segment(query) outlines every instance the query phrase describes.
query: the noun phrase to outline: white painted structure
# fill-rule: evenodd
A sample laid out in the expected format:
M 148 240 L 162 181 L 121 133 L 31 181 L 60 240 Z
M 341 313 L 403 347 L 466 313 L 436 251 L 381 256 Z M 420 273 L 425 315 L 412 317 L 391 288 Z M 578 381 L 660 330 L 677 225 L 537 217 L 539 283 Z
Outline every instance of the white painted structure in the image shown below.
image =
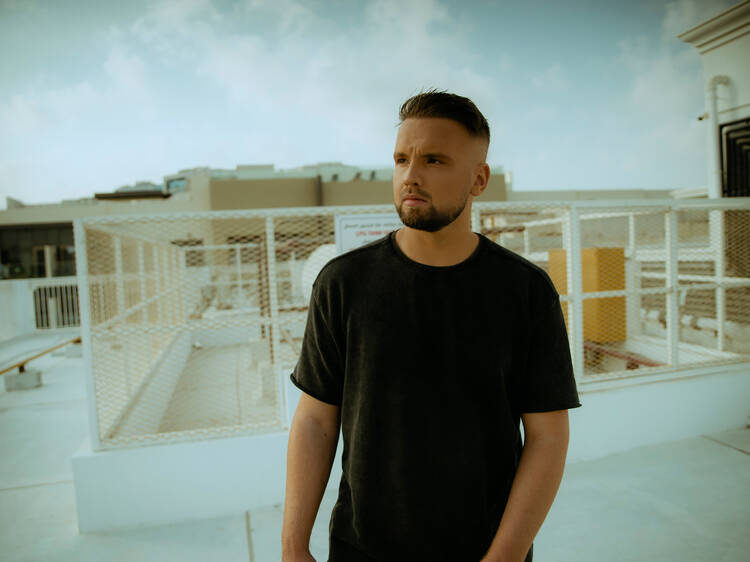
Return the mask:
M 571 412 L 572 441 L 569 454 L 570 461 L 594 458 L 636 447 L 744 426 L 750 413 L 750 362 L 745 354 L 725 351 L 722 324 L 696 365 L 691 346 L 680 336 L 680 296 L 693 282 L 716 292 L 726 287 L 750 286 L 750 278 L 677 274 L 678 260 L 713 260 L 718 242 L 705 226 L 710 215 L 731 209 L 750 213 L 750 200 L 728 199 L 711 201 L 610 202 L 603 210 L 601 202 L 561 202 L 540 206 L 546 215 L 529 213 L 533 206 L 511 202 L 476 205 L 473 223 L 477 231 L 487 222 L 490 229 L 520 216 L 526 221 L 521 233 L 511 228 L 506 242 L 534 260 L 543 260 L 547 243 L 569 249 L 569 292 L 563 299 L 572 304 L 570 338 L 583 408 Z M 91 436 L 72 460 L 80 530 L 85 532 L 207 518 L 283 502 L 287 432 L 300 393 L 287 379 L 294 365 L 282 359 L 272 367 L 282 395 L 279 425 L 257 430 L 235 426 L 211 426 L 201 434 L 186 431 L 158 432 L 159 421 L 150 414 L 162 415 L 171 396 L 166 380 L 173 390 L 183 374 L 170 363 L 182 365 L 198 341 L 204 346 L 224 344 L 224 335 L 211 339 L 196 329 L 204 323 L 218 335 L 221 310 L 196 320 L 177 310 L 177 331 L 158 361 L 144 370 L 143 391 L 124 393 L 115 403 L 126 406 L 110 422 L 133 428 L 133 439 L 118 440 L 107 428 L 100 433 L 97 403 L 115 392 L 121 365 L 93 371 L 88 288 L 102 281 L 123 285 L 123 250 L 133 236 L 150 237 L 149 244 L 171 239 L 170 222 L 197 227 L 203 219 L 221 230 L 221 220 L 264 219 L 267 240 L 275 240 L 273 219 L 300 218 L 323 211 L 311 209 L 279 209 L 133 217 L 128 220 L 104 217 L 76 222 L 77 240 L 86 241 L 85 228 L 114 237 L 114 275 L 87 277 L 87 248 L 77 250 L 82 313 L 84 357 L 88 365 Z M 633 341 L 651 339 L 657 352 L 672 366 L 606 373 L 603 377 L 585 376 L 582 304 L 588 298 L 623 296 L 636 304 L 641 295 L 662 293 L 667 303 L 666 330 L 658 337 L 634 333 Z M 604 245 L 620 239 L 629 261 L 664 261 L 664 287 L 642 289 L 639 283 L 620 291 L 581 292 L 581 240 L 598 239 Z M 181 277 L 182 260 L 169 260 L 175 269 L 159 292 L 145 299 L 170 317 L 169 299 L 180 293 L 186 303 L 204 281 L 204 276 Z M 111 295 L 114 317 L 98 324 L 123 337 L 142 337 L 150 332 L 164 334 L 159 325 L 129 325 L 128 318 L 144 305 L 134 301 L 126 308 L 120 289 Z M 677 222 L 697 212 L 704 218 L 697 236 L 678 240 L 679 223 L 685 237 L 692 222 Z M 325 212 L 336 214 L 391 212 L 391 207 L 333 207 Z M 276 261 L 272 243 L 268 245 L 270 287 L 277 287 L 282 263 Z M 285 325 L 277 297 L 272 295 L 269 326 Z M 247 326 L 231 324 L 232 333 L 247 341 Z M 341 462 L 337 458 L 329 486 L 337 486 Z M 280 350 L 279 330 L 274 329 L 274 349 Z M 138 349 L 141 344 L 122 339 L 120 344 Z M 216 400 L 217 393 L 206 395 L 203 402 Z M 197 251 L 192 248 L 170 248 L 178 252 Z M 652 238 L 660 232 L 664 235 L 660 242 Z
M 88 441 L 72 459 L 80 529 L 83 533 L 209 518 L 282 503 L 284 492 L 287 430 L 264 434 L 100 452 L 92 452 Z M 583 383 L 579 389 L 583 407 L 571 412 L 571 442 L 567 462 L 600 457 L 648 444 L 654 444 L 745 426 L 750 410 L 750 363 L 722 368 L 685 370 L 676 377 L 652 376 L 617 383 Z M 328 487 L 335 490 L 341 475 L 340 444 Z M 299 391 L 287 381 L 288 410 L 290 417 L 299 398 Z
M 695 46 L 701 54 L 706 88 L 707 135 L 709 151 L 708 158 L 708 197 L 719 197 L 721 191 L 718 129 L 720 125 L 750 117 L 750 20 L 750 0 L 745 0 L 708 20 L 680 34 L 680 39 Z

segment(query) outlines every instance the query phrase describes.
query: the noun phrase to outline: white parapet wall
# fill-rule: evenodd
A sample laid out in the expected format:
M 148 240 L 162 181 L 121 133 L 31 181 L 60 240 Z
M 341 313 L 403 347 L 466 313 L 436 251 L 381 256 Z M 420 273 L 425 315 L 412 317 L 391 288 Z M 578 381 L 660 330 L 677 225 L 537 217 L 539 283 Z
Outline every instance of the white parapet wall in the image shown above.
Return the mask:
M 79 528 L 82 534 L 216 517 L 284 502 L 285 468 L 288 430 L 260 434 L 163 445 L 157 445 L 105 451 L 92 451 L 88 439 L 72 459 Z M 301 392 L 291 382 L 286 381 L 289 410 L 292 415 Z M 328 487 L 337 487 L 341 474 L 341 447 L 339 447 Z
M 261 434 L 97 452 L 86 443 L 72 459 L 80 532 L 87 533 L 208 518 L 239 513 L 259 507 L 283 504 L 288 431 L 276 431 Z M 568 462 L 604 456 L 641 446 L 666 442 L 745 426 L 750 414 L 750 364 L 742 364 L 597 383 L 585 383 L 581 389 L 582 408 L 571 411 L 571 441 Z M 289 421 L 301 393 L 287 380 L 285 384 Z M 340 445 L 328 488 L 337 488 L 341 473 Z
M 4 311 L 3 321 L 0 325 L 0 341 L 3 341 L 34 333 L 35 329 L 35 313 L 32 295 L 32 279 L 19 279 L 17 280 L 0 280 L 0 310 Z
M 747 426 L 750 413 L 750 363 L 720 367 L 694 368 L 681 372 L 630 378 L 597 383 L 584 383 L 579 390 L 582 407 L 570 412 L 570 440 L 568 463 L 600 457 L 642 446 L 673 441 Z

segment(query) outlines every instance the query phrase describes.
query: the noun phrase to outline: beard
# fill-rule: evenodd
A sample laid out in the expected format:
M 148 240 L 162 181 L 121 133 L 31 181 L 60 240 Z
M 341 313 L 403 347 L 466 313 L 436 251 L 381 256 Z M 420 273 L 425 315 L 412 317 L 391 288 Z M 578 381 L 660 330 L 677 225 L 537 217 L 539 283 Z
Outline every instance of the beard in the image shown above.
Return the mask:
M 405 226 L 415 229 L 430 232 L 435 232 L 454 222 L 458 216 L 462 213 L 467 203 L 469 194 L 467 193 L 463 201 L 453 208 L 447 210 L 439 211 L 431 202 L 425 207 L 406 207 L 402 204 L 396 206 L 397 213 Z

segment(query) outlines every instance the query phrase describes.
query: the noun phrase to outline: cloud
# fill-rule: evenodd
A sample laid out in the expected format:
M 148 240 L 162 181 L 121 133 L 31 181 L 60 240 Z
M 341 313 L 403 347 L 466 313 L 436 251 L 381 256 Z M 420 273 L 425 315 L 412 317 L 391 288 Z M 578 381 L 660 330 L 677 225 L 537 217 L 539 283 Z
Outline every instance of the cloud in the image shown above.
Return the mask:
M 691 46 L 678 44 L 674 46 L 665 44 L 655 47 L 642 40 L 632 40 L 619 43 L 620 53 L 619 61 L 631 76 L 631 86 L 628 94 L 630 102 L 638 113 L 645 114 L 652 118 L 658 116 L 668 118 L 678 116 L 686 117 L 696 110 L 696 100 L 701 99 L 703 81 L 699 55 Z
M 313 29 L 322 22 L 315 12 L 302 3 L 295 0 L 247 0 L 245 4 L 246 12 L 252 14 L 263 13 L 270 16 L 276 20 L 276 24 L 279 30 L 285 34 L 296 34 Z
M 7 131 L 21 138 L 32 138 L 47 134 L 60 125 L 77 121 L 99 102 L 100 94 L 92 85 L 84 81 L 70 86 L 38 92 L 23 94 L 14 94 L 6 103 L 0 103 L 0 129 Z
M 332 29 L 322 13 L 293 0 L 280 3 L 252 0 L 242 5 L 240 16 L 247 18 L 248 26 L 232 26 L 225 14 L 219 14 L 210 2 L 166 2 L 167 8 L 158 3 L 129 29 L 135 39 L 170 65 L 176 60 L 195 80 L 216 92 L 227 106 L 256 131 L 265 126 L 284 127 L 295 130 L 295 139 L 282 139 L 286 149 L 295 144 L 296 155 L 282 154 L 282 149 L 272 155 L 279 165 L 310 152 L 309 145 L 317 146 L 322 132 L 333 136 L 334 152 L 330 158 L 345 158 L 347 150 L 365 143 L 365 131 L 391 141 L 397 103 L 406 96 L 428 87 L 454 88 L 474 94 L 496 90 L 490 79 L 473 71 L 467 63 L 473 56 L 461 32 L 445 24 L 451 23 L 446 10 L 437 0 L 380 0 L 366 4 L 357 25 Z M 394 114 L 393 122 L 385 124 L 380 116 Z M 262 134 L 273 141 L 274 130 L 263 130 Z M 275 124 L 270 116 L 274 113 L 278 115 Z
M 555 64 L 533 75 L 531 79 L 532 84 L 535 88 L 549 92 L 558 92 L 567 89 L 568 82 L 563 69 L 560 64 Z
M 381 0 L 356 7 L 349 26 L 331 18 L 329 6 L 290 0 L 278 2 L 251 0 L 227 8 L 209 0 L 165 0 L 151 4 L 139 15 L 93 34 L 102 46 L 98 65 L 81 66 L 75 80 L 51 85 L 47 80 L 28 81 L 26 87 L 0 99 L 0 128 L 13 132 L 28 147 L 27 151 L 0 139 L 0 168 L 4 170 L 3 190 L 15 185 L 34 186 L 22 195 L 27 201 L 55 200 L 60 189 L 74 189 L 77 194 L 104 190 L 143 178 L 156 180 L 175 169 L 197 165 L 232 166 L 242 162 L 270 161 L 281 167 L 323 160 L 338 160 L 377 165 L 385 164 L 395 132 L 397 106 L 405 97 L 424 88 L 437 87 L 461 91 L 485 107 L 482 99 L 496 99 L 498 89 L 489 75 L 475 71 L 475 56 L 463 30 L 453 25 L 443 4 L 437 0 Z
M 625 91 L 619 110 L 628 116 L 632 138 L 630 150 L 623 161 L 623 165 L 635 182 L 649 186 L 663 182 L 664 188 L 704 185 L 706 180 L 706 124 L 697 122 L 696 118 L 704 109 L 704 81 L 700 56 L 694 48 L 677 40 L 676 35 L 722 10 L 728 2 L 709 1 L 699 3 L 692 0 L 681 0 L 667 4 L 661 24 L 662 36 L 658 41 L 649 41 L 642 37 L 627 39 L 619 43 L 619 55 L 616 61 L 627 73 L 629 86 Z

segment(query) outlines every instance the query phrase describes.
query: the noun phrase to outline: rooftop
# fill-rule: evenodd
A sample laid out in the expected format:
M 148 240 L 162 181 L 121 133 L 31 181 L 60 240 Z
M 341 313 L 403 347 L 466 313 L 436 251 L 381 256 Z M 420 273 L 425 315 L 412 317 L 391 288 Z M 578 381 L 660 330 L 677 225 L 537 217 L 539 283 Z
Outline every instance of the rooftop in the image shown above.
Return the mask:
M 44 385 L 32 390 L 0 393 L 0 438 L 3 454 L 0 460 L 0 548 L 4 560 L 198 560 L 271 562 L 280 560 L 281 506 L 255 509 L 220 518 L 99 534 L 78 535 L 76 503 L 70 460 L 87 436 L 87 413 L 83 361 L 74 345 L 34 360 L 29 367 L 42 370 Z M 540 561 L 623 561 L 628 560 L 745 561 L 750 545 L 750 507 L 746 495 L 750 485 L 750 429 L 738 429 L 689 439 L 639 448 L 593 460 L 569 463 L 558 497 L 536 541 L 534 549 Z M 45 335 L 30 336 L 0 343 L 0 364 L 6 365 L 36 349 L 47 348 L 62 336 Z M 325 560 L 327 549 L 327 524 L 336 496 L 326 493 L 313 534 L 312 553 L 319 560 Z

